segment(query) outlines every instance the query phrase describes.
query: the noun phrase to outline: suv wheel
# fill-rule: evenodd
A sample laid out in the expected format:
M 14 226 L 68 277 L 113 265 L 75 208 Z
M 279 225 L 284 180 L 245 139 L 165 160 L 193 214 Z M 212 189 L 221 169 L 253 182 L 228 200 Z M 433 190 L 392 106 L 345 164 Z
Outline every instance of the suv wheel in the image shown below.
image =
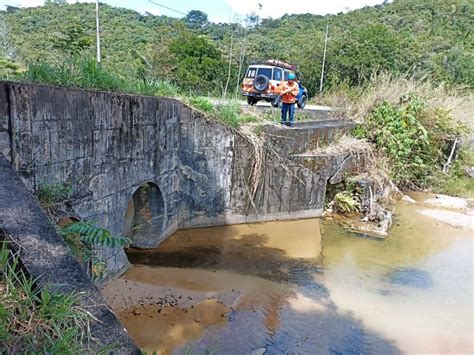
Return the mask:
M 303 95 L 299 101 L 298 104 L 298 108 L 303 109 L 305 108 L 307 100 L 307 96 L 305 95 Z
M 247 97 L 247 104 L 251 106 L 255 105 L 257 103 L 257 99 L 256 101 L 255 99 L 251 97 Z
M 256 91 L 261 92 L 265 91 L 268 88 L 269 84 L 269 78 L 263 75 L 257 75 L 254 80 L 253 85 Z
M 271 102 L 271 105 L 274 107 L 279 107 L 281 105 L 281 101 L 280 96 L 275 97 Z

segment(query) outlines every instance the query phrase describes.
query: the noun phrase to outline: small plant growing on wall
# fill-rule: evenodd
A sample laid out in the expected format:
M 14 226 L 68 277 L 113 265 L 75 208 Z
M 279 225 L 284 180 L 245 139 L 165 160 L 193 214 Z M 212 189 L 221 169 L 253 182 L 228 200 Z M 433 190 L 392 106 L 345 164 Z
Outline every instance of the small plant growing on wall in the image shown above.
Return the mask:
M 359 211 L 359 202 L 352 193 L 346 191 L 336 193 L 333 201 L 333 205 L 334 211 L 345 214 L 349 214 L 354 213 Z
M 59 183 L 42 184 L 39 186 L 35 193 L 36 196 L 40 205 L 46 213 L 48 215 L 49 219 L 55 222 L 60 219 L 61 215 L 65 212 L 61 210 L 63 210 L 67 201 L 72 198 L 73 192 L 72 186 L 66 183 L 62 182 L 57 182 Z
M 107 229 L 101 228 L 89 221 L 78 221 L 58 230 L 63 237 L 76 259 L 89 265 L 92 278 L 98 281 L 104 279 L 107 266 L 105 261 L 99 259 L 93 250 L 97 247 L 113 248 L 120 247 L 126 247 L 131 243 L 131 239 L 120 236 L 113 236 Z

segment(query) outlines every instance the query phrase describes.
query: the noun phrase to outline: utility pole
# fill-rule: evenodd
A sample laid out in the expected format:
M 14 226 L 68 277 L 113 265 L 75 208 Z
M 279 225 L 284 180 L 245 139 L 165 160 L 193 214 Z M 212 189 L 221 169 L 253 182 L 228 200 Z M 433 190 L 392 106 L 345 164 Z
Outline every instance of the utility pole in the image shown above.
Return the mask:
M 326 29 L 325 38 L 324 49 L 322 65 L 320 83 L 320 87 L 319 91 L 321 94 L 323 87 L 324 69 L 325 65 L 326 53 L 327 48 L 328 36 L 329 24 L 327 24 Z
M 101 63 L 101 58 L 100 39 L 100 34 L 99 15 L 99 4 L 98 0 L 96 0 L 96 35 L 97 55 L 97 62 L 100 67 Z

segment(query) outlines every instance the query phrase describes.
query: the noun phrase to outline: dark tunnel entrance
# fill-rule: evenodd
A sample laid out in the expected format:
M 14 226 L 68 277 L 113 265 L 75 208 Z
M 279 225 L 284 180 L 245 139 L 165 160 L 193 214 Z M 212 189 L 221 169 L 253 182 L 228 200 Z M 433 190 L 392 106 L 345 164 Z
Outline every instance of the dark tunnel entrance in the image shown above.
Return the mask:
M 153 183 L 145 183 L 138 188 L 134 193 L 128 204 L 127 211 L 125 217 L 125 235 L 132 239 L 132 246 L 140 248 L 150 248 L 156 245 L 162 233 L 165 213 L 165 202 L 159 187 Z

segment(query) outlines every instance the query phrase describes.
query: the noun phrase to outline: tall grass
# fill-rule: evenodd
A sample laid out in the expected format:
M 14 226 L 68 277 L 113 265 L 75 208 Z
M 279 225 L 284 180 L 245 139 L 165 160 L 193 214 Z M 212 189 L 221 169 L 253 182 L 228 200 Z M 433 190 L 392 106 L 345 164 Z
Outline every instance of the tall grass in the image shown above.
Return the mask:
M 187 99 L 187 101 L 191 106 L 204 112 L 210 114 L 215 112 L 215 108 L 213 104 L 206 97 L 196 96 L 191 96 L 191 97 Z
M 152 79 L 144 81 L 126 80 L 98 65 L 94 59 L 88 58 L 72 58 L 60 63 L 53 64 L 42 62 L 29 63 L 25 72 L 23 78 L 30 81 L 47 84 L 71 87 L 76 87 L 133 93 L 171 97 L 178 96 L 178 88 L 173 84 L 164 80 L 156 80 Z
M 64 294 L 56 293 L 44 287 L 40 290 L 35 287 L 35 283 L 18 267 L 18 258 L 9 251 L 7 243 L 3 242 L 0 245 L 0 337 L 1 353 L 11 354 L 18 353 L 43 353 L 47 354 L 72 353 L 81 353 L 88 350 L 87 344 L 90 338 L 89 329 L 89 322 L 93 319 L 87 312 L 78 306 L 78 294 Z
M 132 82 L 129 87 L 128 90 L 132 92 L 141 94 L 146 95 L 168 97 L 177 97 L 179 94 L 179 88 L 174 84 L 165 80 L 161 80 L 151 79 L 144 82 L 140 82 L 142 81 L 136 83 Z
M 242 109 L 241 104 L 237 101 L 231 101 L 227 103 L 222 104 L 217 107 L 217 119 L 229 126 L 238 129 L 243 123 L 256 122 L 258 119 L 253 115 L 244 113 Z
M 122 80 L 113 75 L 98 65 L 94 60 L 90 59 L 74 58 L 57 64 L 41 63 L 29 63 L 26 71 L 24 75 L 25 79 L 36 82 L 54 85 L 67 86 L 73 86 L 85 88 L 95 88 L 105 90 L 121 90 L 127 88 L 127 84 Z
M 437 84 L 426 78 L 422 80 L 409 77 L 398 77 L 387 73 L 383 73 L 378 75 L 373 75 L 369 81 L 362 87 L 351 87 L 343 84 L 332 89 L 319 98 L 318 103 L 339 108 L 348 118 L 353 119 L 359 122 L 363 122 L 365 117 L 370 113 L 375 105 L 380 102 L 385 101 L 392 104 L 397 104 L 402 96 L 411 95 L 415 95 L 425 101 L 429 107 L 434 107 L 443 108 L 450 111 L 452 117 L 466 125 L 474 132 L 474 121 L 472 118 L 472 112 L 474 112 L 474 94 L 467 89 L 463 88 L 454 89 L 441 84 Z

